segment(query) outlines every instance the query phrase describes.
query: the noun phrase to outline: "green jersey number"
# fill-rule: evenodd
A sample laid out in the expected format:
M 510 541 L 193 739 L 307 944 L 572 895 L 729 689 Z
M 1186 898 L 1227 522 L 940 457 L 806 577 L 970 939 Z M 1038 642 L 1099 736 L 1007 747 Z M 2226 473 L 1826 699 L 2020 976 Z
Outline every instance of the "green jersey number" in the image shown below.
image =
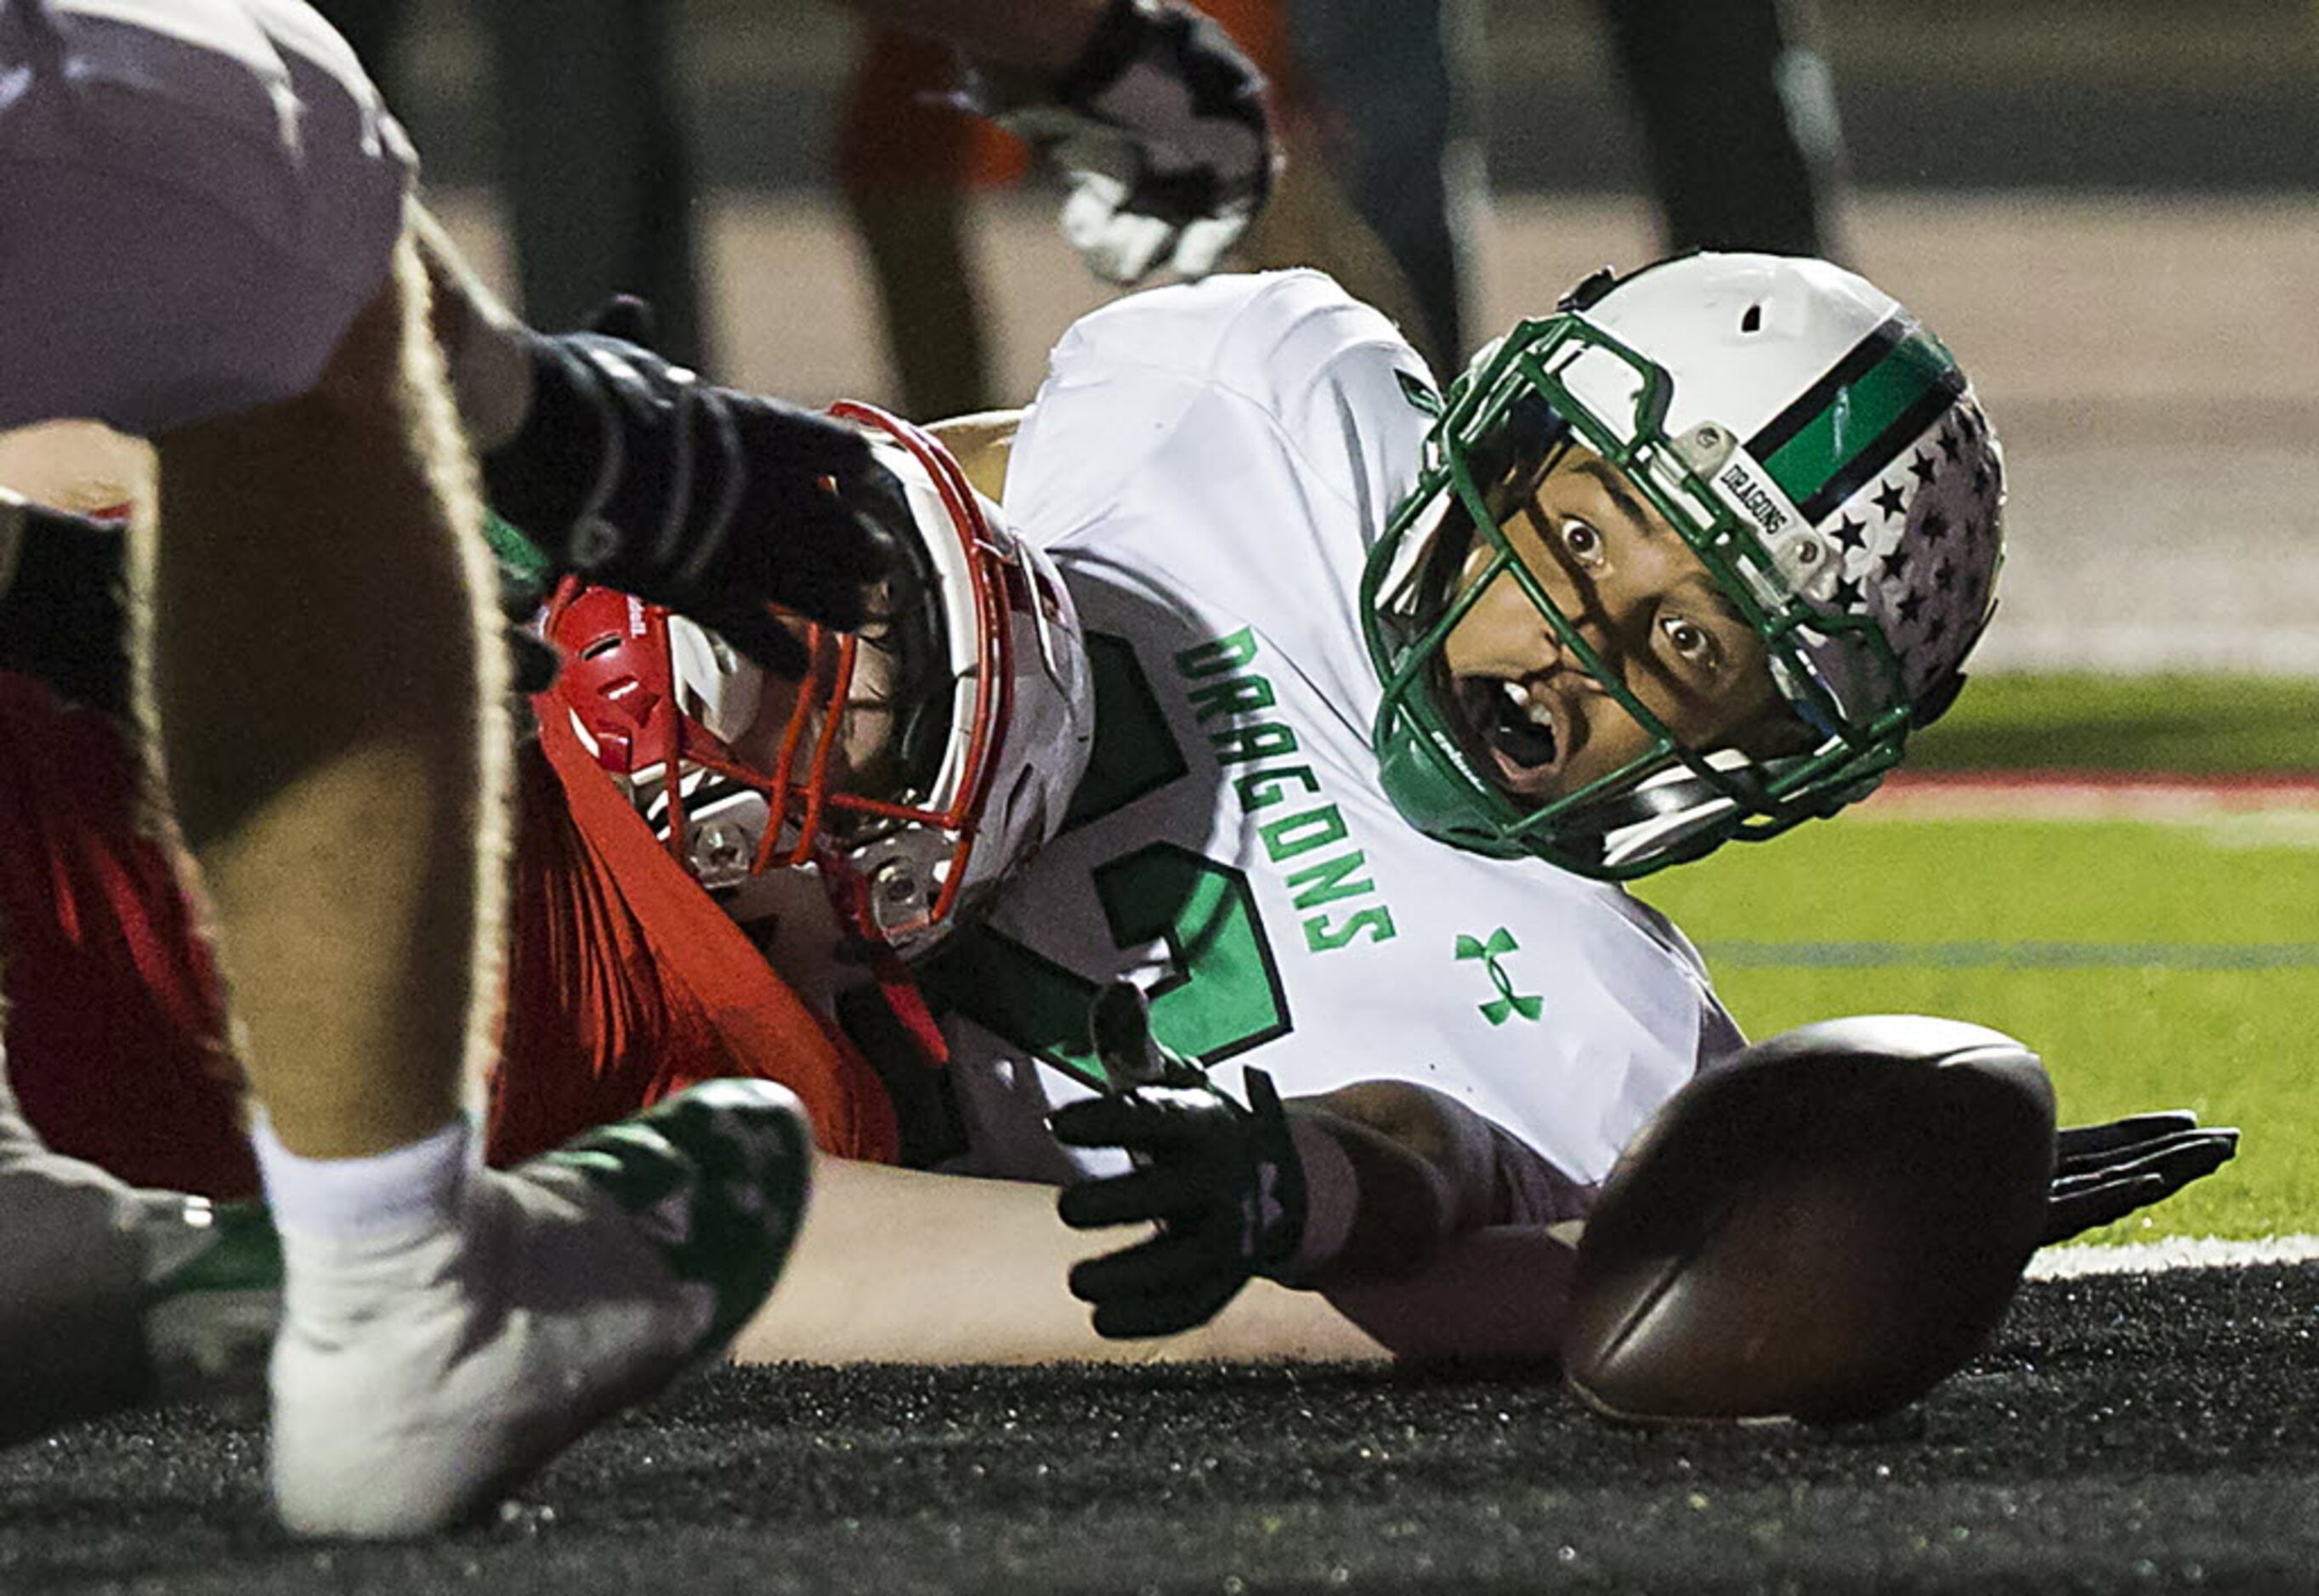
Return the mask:
M 1167 948 L 1169 970 L 1149 992 L 1154 1036 L 1179 1053 L 1214 1064 L 1286 1033 L 1292 1028 L 1286 999 L 1252 890 L 1243 871 L 1172 843 L 1157 841 L 1096 867 L 1091 880 L 1114 945 L 1123 950 L 1158 942 Z M 1023 1050 L 1097 1087 L 1107 1083 L 1087 1041 L 1087 1015 L 1099 983 L 986 924 L 964 930 L 918 973 L 929 999 L 966 1016 Z M 1096 684 L 1097 732 L 1089 766 L 1066 824 L 1068 828 L 1095 821 L 1188 773 L 1189 768 L 1129 644 L 1123 638 L 1092 632 L 1087 636 Z

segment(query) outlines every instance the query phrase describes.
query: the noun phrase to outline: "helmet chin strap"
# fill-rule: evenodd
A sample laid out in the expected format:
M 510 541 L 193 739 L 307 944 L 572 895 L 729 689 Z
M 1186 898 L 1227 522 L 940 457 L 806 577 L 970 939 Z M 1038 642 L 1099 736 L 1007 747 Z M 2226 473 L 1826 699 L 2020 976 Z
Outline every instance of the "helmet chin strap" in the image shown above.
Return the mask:
M 1720 787 L 1687 765 L 1680 764 L 1643 780 L 1628 792 L 1602 800 L 1574 818 L 1594 834 L 1601 845 L 1600 863 L 1611 867 L 1623 866 L 1652 853 L 1668 853 L 1664 862 L 1675 863 L 1692 856 L 1684 844 L 1710 832 L 1719 822 L 1742 807 Z M 1702 761 L 1762 802 L 1771 783 L 1809 762 L 1805 755 L 1756 760 L 1736 750 L 1723 749 L 1704 755 Z M 1827 817 L 1866 795 L 1881 781 L 1881 772 L 1852 785 L 1815 794 L 1800 808 L 1813 816 Z
M 911 1041 L 922 1064 L 937 1069 L 949 1062 L 949 1050 L 938 1023 L 900 955 L 888 943 L 860 936 L 856 947 L 895 1020 Z M 843 926 L 858 927 L 868 923 L 866 896 L 871 888 L 859 874 L 849 870 L 826 873 L 830 902 Z
M 1738 807 L 1719 786 L 1687 765 L 1678 764 L 1584 810 L 1583 820 L 1600 841 L 1602 862 L 1608 867 L 1624 865 L 1649 852 L 1677 850 L 1685 839 L 1701 834 Z M 1722 750 L 1705 755 L 1705 762 L 1730 777 L 1756 786 L 1762 775 L 1755 762 L 1735 750 Z

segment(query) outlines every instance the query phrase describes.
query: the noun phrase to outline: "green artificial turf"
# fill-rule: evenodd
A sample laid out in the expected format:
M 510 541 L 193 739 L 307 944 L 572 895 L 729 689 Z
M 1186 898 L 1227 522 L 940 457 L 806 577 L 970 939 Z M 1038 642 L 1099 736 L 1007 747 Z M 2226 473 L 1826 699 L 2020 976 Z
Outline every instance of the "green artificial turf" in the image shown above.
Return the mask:
M 2066 1124 L 2160 1107 L 2187 1107 L 2246 1132 L 2237 1161 L 2172 1200 L 2092 1238 L 2115 1240 L 2177 1234 L 2247 1237 L 2319 1231 L 2319 813 L 2306 808 L 2165 821 L 1879 817 L 1875 806 L 1757 846 L 1737 846 L 1639 886 L 1702 947 L 1725 1000 L 1752 1036 L 1837 1014 L 1918 1011 L 1978 1021 L 2021 1038 L 2047 1059 Z M 2248 683 L 2140 683 L 2045 678 L 1978 683 L 1979 707 L 1944 745 L 1954 768 L 2108 768 L 2210 772 L 2319 767 L 2319 689 L 2259 683 L 2251 699 L 2291 724 L 2217 708 L 2215 725 L 2149 708 L 2242 705 Z
M 1948 715 L 1914 739 L 1908 764 L 1922 770 L 2068 769 L 2159 771 L 2197 775 L 2319 771 L 2319 681 L 2282 678 L 2152 676 L 2129 677 L 2061 674 L 1973 678 Z

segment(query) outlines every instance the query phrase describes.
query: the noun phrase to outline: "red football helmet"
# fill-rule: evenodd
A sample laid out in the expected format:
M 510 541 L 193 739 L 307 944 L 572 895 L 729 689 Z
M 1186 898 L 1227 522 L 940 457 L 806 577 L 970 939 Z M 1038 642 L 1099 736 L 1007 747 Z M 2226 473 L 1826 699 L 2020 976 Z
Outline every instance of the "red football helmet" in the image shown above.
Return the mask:
M 816 876 L 844 933 L 911 957 L 927 951 L 1006 873 L 1055 833 L 1086 763 L 1093 732 L 1092 681 L 1073 605 L 1050 560 L 1011 530 L 937 439 L 871 406 L 847 401 L 828 412 L 860 428 L 904 489 L 912 524 L 898 530 L 917 570 L 889 583 L 871 622 L 851 633 L 797 621 L 813 663 L 801 683 L 772 678 L 698 624 L 624 594 L 568 582 L 547 609 L 540 629 L 566 656 L 556 685 L 537 702 L 541 715 L 563 714 L 676 858 L 739 920 L 752 921 L 797 905 L 799 874 Z

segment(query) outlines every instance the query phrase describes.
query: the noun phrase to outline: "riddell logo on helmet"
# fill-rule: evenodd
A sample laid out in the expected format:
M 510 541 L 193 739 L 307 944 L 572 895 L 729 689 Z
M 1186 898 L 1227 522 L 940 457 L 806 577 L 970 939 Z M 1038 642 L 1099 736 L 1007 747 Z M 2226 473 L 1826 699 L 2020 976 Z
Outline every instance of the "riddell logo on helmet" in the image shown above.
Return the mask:
M 1778 505 L 1768 490 L 1756 482 L 1742 464 L 1735 462 L 1728 465 L 1719 479 L 1719 484 L 1729 491 L 1740 506 L 1767 535 L 1777 534 L 1783 528 L 1789 518 L 1788 512 Z

